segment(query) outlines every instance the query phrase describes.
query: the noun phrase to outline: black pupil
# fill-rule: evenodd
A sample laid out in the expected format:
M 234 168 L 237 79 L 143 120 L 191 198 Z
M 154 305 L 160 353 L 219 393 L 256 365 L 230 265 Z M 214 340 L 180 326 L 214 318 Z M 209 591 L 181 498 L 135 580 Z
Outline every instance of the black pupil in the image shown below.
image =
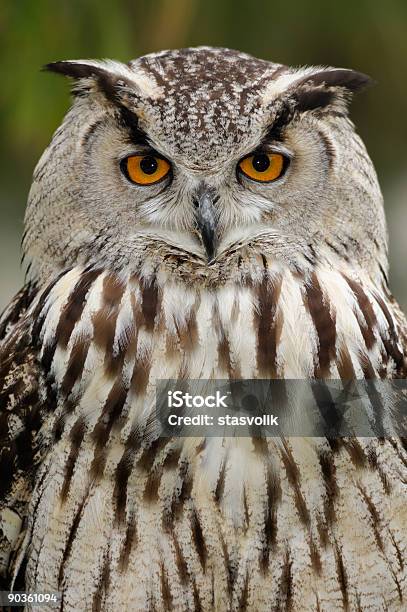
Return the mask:
M 148 175 L 154 174 L 157 171 L 158 165 L 156 158 L 152 156 L 147 156 L 142 159 L 140 163 L 140 167 L 143 172 Z
M 270 165 L 270 161 L 268 156 L 264 154 L 260 155 L 256 155 L 253 157 L 252 164 L 254 169 L 258 172 L 264 172 L 268 169 Z

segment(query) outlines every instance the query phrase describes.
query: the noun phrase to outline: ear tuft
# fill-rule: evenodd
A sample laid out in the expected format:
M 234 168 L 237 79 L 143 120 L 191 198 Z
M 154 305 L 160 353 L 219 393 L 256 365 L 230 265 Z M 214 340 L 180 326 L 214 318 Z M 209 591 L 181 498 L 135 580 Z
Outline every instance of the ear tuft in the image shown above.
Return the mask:
M 60 74 L 71 78 L 78 79 L 100 77 L 107 73 L 104 69 L 96 65 L 91 62 L 87 63 L 78 61 L 58 61 L 47 64 L 43 68 L 43 70 Z
M 290 95 L 298 112 L 304 112 L 323 109 L 325 108 L 329 111 L 336 111 L 342 113 L 346 113 L 348 104 L 353 94 L 374 83 L 371 78 L 364 74 L 353 70 L 341 69 L 321 69 L 313 73 L 311 72 L 295 81 L 289 89 Z
M 355 93 L 376 83 L 367 75 L 350 69 L 329 69 L 327 70 L 323 70 L 307 76 L 296 82 L 296 87 L 303 85 L 308 85 L 316 87 L 335 88 L 341 88 L 351 93 Z
M 70 60 L 53 62 L 44 66 L 43 70 L 53 72 L 71 78 L 75 80 L 75 84 L 72 90 L 73 95 L 78 96 L 87 95 L 92 89 L 101 92 L 111 101 L 117 103 L 122 99 L 122 90 L 127 87 L 129 91 L 134 91 L 136 86 L 134 82 L 131 82 L 127 74 L 123 74 L 122 66 L 118 63 L 105 61 L 80 60 L 76 61 L 71 61 Z

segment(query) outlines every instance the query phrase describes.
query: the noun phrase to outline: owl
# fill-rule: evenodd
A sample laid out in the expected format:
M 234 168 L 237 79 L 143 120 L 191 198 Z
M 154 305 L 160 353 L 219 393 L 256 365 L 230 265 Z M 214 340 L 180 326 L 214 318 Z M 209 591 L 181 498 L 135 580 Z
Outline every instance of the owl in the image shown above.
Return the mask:
M 381 194 L 373 165 L 347 114 L 351 95 L 369 84 L 369 77 L 352 70 L 323 67 L 292 68 L 228 49 L 201 47 L 153 53 L 125 64 L 114 61 L 60 61 L 46 67 L 73 81 L 73 104 L 36 167 L 29 197 L 22 245 L 28 281 L 3 314 L 0 330 L 1 473 L 0 492 L 2 588 L 60 594 L 60 610 L 259 611 L 405 610 L 407 605 L 407 455 L 405 441 L 399 438 L 161 436 L 156 433 L 155 392 L 158 380 L 391 379 L 406 378 L 406 320 L 388 288 L 387 236 Z

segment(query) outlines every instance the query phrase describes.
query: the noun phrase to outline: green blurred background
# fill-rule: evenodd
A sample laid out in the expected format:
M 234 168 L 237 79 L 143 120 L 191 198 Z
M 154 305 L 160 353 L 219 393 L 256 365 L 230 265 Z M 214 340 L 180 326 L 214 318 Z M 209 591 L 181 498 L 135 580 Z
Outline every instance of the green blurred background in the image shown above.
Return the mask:
M 80 58 L 112 58 L 125 61 L 154 50 L 206 44 L 236 48 L 264 58 L 293 65 L 322 64 L 354 68 L 367 73 L 377 81 L 377 86 L 360 95 L 353 104 L 352 116 L 376 166 L 384 193 L 390 235 L 391 285 L 402 306 L 407 308 L 407 283 L 405 269 L 407 250 L 407 122 L 406 118 L 407 84 L 407 1 L 403 0 L 345 0 L 339 2 L 291 0 L 284 2 L 257 0 L 122 0 L 114 2 L 103 0 L 53 0 L 2 0 L 0 7 L 0 67 L 1 71 L 0 112 L 1 143 L 0 158 L 0 310 L 24 280 L 19 265 L 19 248 L 25 203 L 34 166 L 69 105 L 68 84 L 57 76 L 39 72 L 42 65 L 54 60 Z

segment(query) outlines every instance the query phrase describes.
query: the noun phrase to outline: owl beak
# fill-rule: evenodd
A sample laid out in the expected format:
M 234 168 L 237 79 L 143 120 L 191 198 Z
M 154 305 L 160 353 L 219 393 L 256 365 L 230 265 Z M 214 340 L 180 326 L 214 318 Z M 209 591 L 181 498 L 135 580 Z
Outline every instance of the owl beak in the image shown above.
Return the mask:
M 207 187 L 201 187 L 194 201 L 196 208 L 196 221 L 197 227 L 201 235 L 202 241 L 206 251 L 209 263 L 213 260 L 216 250 L 217 245 L 216 226 L 216 212 L 214 206 L 218 198 L 214 194 L 213 190 Z

